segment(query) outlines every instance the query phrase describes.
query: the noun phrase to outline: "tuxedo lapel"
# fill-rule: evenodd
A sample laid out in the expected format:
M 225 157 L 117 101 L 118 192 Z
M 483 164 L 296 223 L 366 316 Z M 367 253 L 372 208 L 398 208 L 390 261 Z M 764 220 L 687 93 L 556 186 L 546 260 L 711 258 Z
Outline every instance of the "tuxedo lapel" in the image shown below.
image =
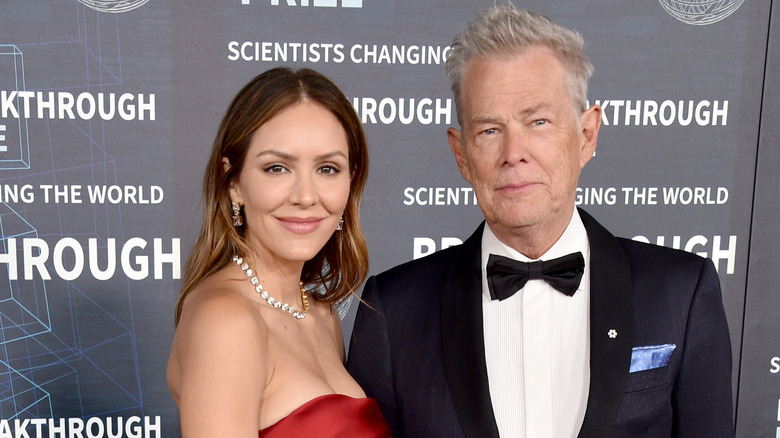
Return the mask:
M 588 235 L 591 253 L 590 258 L 590 317 L 590 387 L 585 417 L 578 437 L 607 437 L 617 417 L 626 386 L 633 342 L 633 315 L 631 277 L 627 256 L 614 236 L 584 211 L 578 210 Z M 482 320 L 481 291 L 481 240 L 484 223 L 458 249 L 459 255 L 447 268 L 442 294 L 442 344 L 446 375 L 458 418 L 467 437 L 499 437 L 490 397 L 485 357 Z M 609 336 L 613 329 L 615 337 Z
M 586 229 L 590 245 L 590 332 L 590 386 L 586 414 L 578 437 L 607 437 L 617 418 L 627 383 L 633 340 L 633 316 L 631 274 L 627 257 L 618 240 L 583 210 L 578 210 Z
M 481 241 L 484 223 L 458 248 L 459 254 L 447 268 L 442 294 L 442 344 L 446 376 L 458 418 L 467 437 L 499 437 L 490 398 L 483 335 L 481 295 Z

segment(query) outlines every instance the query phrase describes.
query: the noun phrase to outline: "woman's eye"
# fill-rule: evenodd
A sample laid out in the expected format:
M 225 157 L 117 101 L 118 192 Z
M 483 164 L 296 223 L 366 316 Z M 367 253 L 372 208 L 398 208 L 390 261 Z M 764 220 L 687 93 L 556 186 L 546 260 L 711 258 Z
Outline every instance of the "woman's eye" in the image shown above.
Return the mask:
M 283 166 L 279 165 L 271 165 L 269 166 L 268 166 L 264 169 L 267 173 L 276 174 L 282 173 L 286 170 Z
M 339 169 L 334 166 L 327 165 L 325 166 L 320 167 L 319 172 L 320 173 L 330 175 L 335 174 L 339 172 Z

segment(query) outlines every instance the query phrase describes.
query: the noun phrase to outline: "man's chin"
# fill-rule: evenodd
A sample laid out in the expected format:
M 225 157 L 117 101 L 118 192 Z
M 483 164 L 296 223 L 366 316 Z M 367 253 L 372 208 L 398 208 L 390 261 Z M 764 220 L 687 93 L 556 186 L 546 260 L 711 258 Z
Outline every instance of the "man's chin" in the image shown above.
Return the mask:
M 531 217 L 515 217 L 511 218 L 505 218 L 495 221 L 487 221 L 493 230 L 499 229 L 514 232 L 512 233 L 523 232 L 539 224 L 541 222 L 537 218 Z
M 548 218 L 549 214 L 544 211 L 540 211 L 526 207 L 530 204 L 523 203 L 525 204 L 510 208 L 504 209 L 503 214 L 497 214 L 493 215 L 497 224 L 507 228 L 524 228 L 536 225 Z

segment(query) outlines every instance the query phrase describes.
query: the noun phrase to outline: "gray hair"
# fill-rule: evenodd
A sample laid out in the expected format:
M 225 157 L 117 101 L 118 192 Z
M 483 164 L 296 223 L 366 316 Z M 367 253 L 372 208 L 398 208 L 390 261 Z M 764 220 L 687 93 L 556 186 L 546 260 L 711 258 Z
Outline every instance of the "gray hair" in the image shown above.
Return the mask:
M 521 55 L 528 47 L 539 46 L 547 47 L 555 53 L 567 72 L 569 93 L 573 104 L 578 111 L 585 110 L 588 81 L 593 72 L 593 66 L 584 54 L 584 41 L 579 32 L 556 24 L 545 17 L 516 7 L 511 4 L 494 4 L 493 6 L 479 13 L 453 40 L 451 52 L 446 62 L 445 74 L 453 93 L 459 123 L 461 123 L 461 86 L 464 73 L 470 62 L 477 58 L 505 57 L 509 55 Z

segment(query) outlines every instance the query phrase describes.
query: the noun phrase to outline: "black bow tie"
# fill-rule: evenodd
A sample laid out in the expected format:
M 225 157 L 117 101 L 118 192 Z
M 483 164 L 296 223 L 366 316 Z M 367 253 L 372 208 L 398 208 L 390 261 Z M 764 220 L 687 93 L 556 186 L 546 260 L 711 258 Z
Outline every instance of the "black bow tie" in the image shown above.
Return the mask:
M 503 300 L 510 297 L 518 290 L 524 287 L 529 279 L 543 279 L 555 289 L 569 296 L 573 296 L 578 287 L 584 271 L 584 259 L 580 251 L 562 257 L 546 261 L 523 262 L 490 253 L 487 265 L 487 276 L 490 295 L 493 300 Z

